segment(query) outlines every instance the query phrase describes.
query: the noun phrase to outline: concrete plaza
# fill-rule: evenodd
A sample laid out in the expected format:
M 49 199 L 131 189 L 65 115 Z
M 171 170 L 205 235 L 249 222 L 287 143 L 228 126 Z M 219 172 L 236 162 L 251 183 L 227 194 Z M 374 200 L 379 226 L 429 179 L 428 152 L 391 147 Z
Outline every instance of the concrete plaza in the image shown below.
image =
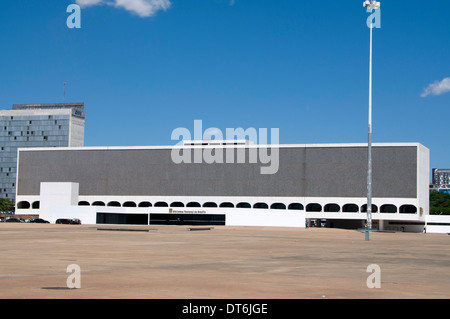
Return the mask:
M 444 234 L 373 232 L 369 241 L 364 240 L 364 234 L 355 230 L 319 228 L 293 228 L 216 226 L 208 230 L 191 230 L 186 226 L 144 226 L 66 225 L 15 223 L 0 223 L 0 298 L 69 298 L 101 298 L 200 299 L 219 298 L 320 299 L 324 298 L 345 299 L 450 298 L 450 235 Z M 72 264 L 80 265 L 81 273 L 81 289 L 68 289 L 66 283 L 68 276 L 67 267 Z M 367 278 L 372 274 L 366 271 L 371 263 L 380 266 L 381 288 L 367 288 Z

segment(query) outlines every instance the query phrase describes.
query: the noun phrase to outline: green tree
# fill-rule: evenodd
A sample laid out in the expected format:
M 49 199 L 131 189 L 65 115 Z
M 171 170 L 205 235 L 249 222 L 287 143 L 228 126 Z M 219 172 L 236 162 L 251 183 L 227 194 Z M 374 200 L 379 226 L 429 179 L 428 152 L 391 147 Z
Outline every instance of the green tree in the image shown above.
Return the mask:
M 14 204 L 10 199 L 6 198 L 0 198 L 0 212 L 9 212 L 13 210 L 14 206 Z
M 435 215 L 450 215 L 450 194 L 443 193 L 435 191 L 434 191 L 430 193 L 430 214 Z

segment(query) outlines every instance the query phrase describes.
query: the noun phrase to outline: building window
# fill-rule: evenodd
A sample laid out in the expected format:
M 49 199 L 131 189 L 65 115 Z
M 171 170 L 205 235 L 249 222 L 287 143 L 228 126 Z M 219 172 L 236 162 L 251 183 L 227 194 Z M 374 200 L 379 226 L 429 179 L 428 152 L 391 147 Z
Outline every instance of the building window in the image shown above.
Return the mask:
M 101 201 L 97 201 L 93 202 L 92 206 L 105 206 L 105 203 Z
M 322 206 L 320 204 L 316 203 L 311 203 L 306 206 L 306 211 L 309 212 L 321 212 L 322 210 Z
M 123 207 L 137 207 L 136 203 L 131 201 L 126 201 L 128 202 L 123 203 Z
M 147 201 L 142 201 L 144 202 L 140 202 L 138 206 L 139 207 L 151 207 L 152 205 L 151 203 Z
M 407 204 L 400 206 L 400 208 L 399 213 L 412 214 L 413 214 L 417 213 L 417 209 L 416 206 Z
M 359 209 L 358 205 L 350 203 L 343 205 L 343 212 L 358 212 L 359 210 Z
M 201 207 L 200 203 L 196 202 L 190 202 L 185 206 L 188 207 Z
M 184 207 L 184 204 L 181 202 L 172 202 L 170 206 L 171 207 Z
M 30 204 L 28 201 L 21 201 L 17 203 L 17 208 L 20 209 L 29 209 L 31 205 Z
M 48 136 L 43 136 L 43 140 L 46 141 L 48 140 Z
M 165 202 L 156 202 L 154 206 L 155 207 L 168 207 L 168 204 Z
M 383 213 L 397 213 L 397 207 L 395 205 L 391 204 L 385 204 L 380 207 L 380 212 Z
M 270 208 L 273 209 L 284 209 L 282 210 L 286 209 L 286 205 L 282 203 L 273 203 Z
M 268 209 L 268 205 L 267 204 L 262 202 L 258 202 L 259 203 L 255 203 L 253 206 L 253 208 L 262 209 Z
M 362 213 L 366 213 L 367 211 L 367 204 L 363 204 L 365 205 L 362 205 L 361 210 Z M 372 204 L 372 211 L 373 213 L 377 213 L 378 211 L 378 207 L 376 205 Z
M 291 203 L 290 205 L 289 203 L 288 209 L 291 210 L 304 210 L 304 206 L 302 204 L 298 203 Z
M 107 206 L 109 206 L 120 207 L 121 206 L 119 202 L 115 201 L 112 201 L 108 203 Z
M 326 204 L 324 208 L 324 212 L 340 212 L 340 207 L 339 205 L 334 203 L 329 203 L 331 204 Z

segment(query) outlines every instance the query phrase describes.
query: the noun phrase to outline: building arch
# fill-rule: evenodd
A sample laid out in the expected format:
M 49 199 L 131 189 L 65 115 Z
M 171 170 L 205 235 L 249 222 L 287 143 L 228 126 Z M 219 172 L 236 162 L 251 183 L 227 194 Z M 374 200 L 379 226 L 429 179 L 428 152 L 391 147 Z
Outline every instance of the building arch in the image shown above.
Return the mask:
M 40 207 L 40 201 L 34 201 L 32 204 L 32 209 L 39 209 Z
M 304 206 L 300 203 L 292 203 L 288 205 L 288 210 L 304 210 Z
M 320 204 L 316 203 L 309 203 L 306 207 L 306 211 L 309 212 L 321 212 L 322 210 L 322 206 Z
M 340 206 L 338 204 L 334 203 L 329 203 L 324 206 L 324 212 L 340 212 Z
M 286 205 L 283 203 L 274 203 L 269 207 L 272 209 L 280 209 L 284 210 L 286 209 Z
M 30 209 L 31 206 L 29 202 L 27 201 L 21 201 L 17 203 L 17 208 L 20 209 Z
M 139 203 L 138 206 L 139 207 L 152 207 L 152 204 L 150 202 L 146 201 L 143 201 Z
M 255 203 L 253 206 L 253 208 L 260 209 L 268 209 L 268 204 L 267 204 L 263 202 L 257 202 L 259 203 Z
M 131 201 L 126 201 L 128 202 L 124 202 L 122 206 L 125 207 L 137 207 L 137 204 L 135 202 Z
M 352 212 L 354 213 L 359 212 L 359 206 L 356 204 L 352 203 L 348 203 L 344 205 L 342 209 L 342 212 Z
M 247 202 L 241 202 L 237 204 L 236 207 L 237 208 L 251 208 L 251 205 Z
M 188 207 L 201 207 L 200 203 L 196 202 L 190 202 L 185 206 Z
M 220 204 L 219 207 L 221 207 L 234 208 L 234 204 L 233 204 L 230 202 L 224 202 Z
M 107 206 L 114 207 L 119 207 L 122 205 L 117 201 L 110 201 L 107 205 Z
M 392 204 L 385 204 L 380 207 L 380 213 L 397 213 L 397 206 L 396 206 Z
M 207 202 L 203 204 L 203 207 L 217 207 L 217 204 L 214 202 Z
M 367 204 L 365 204 L 361 206 L 361 212 L 366 213 L 367 211 Z M 377 213 L 378 211 L 378 206 L 373 204 L 372 205 L 372 211 L 373 213 Z
M 157 202 L 154 204 L 154 207 L 167 207 L 169 206 L 167 202 L 161 201 Z
M 92 206 L 105 206 L 105 203 L 102 201 L 94 201 L 92 204 Z
M 184 204 L 182 202 L 176 201 L 177 202 L 172 202 L 170 205 L 170 207 L 184 207 Z
M 412 214 L 416 214 L 417 212 L 417 207 L 413 205 L 409 204 L 403 204 L 405 205 L 400 206 L 399 213 Z
M 78 204 L 78 206 L 90 206 L 90 203 L 87 201 L 79 201 Z

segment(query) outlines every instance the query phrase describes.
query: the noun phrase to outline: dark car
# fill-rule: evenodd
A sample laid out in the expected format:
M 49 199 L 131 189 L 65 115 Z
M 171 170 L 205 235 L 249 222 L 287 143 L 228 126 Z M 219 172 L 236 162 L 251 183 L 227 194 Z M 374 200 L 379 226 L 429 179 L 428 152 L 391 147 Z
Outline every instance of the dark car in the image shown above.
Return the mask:
M 71 220 L 69 219 L 57 219 L 55 223 L 56 224 L 70 224 L 71 222 Z
M 30 222 L 31 223 L 49 223 L 49 221 L 39 218 L 33 218 L 35 219 L 31 219 Z
M 57 219 L 55 223 L 56 224 L 81 224 L 81 221 L 78 219 Z
M 15 222 L 19 223 L 23 222 L 21 219 L 17 218 L 9 218 L 8 220 L 7 218 L 5 222 Z

